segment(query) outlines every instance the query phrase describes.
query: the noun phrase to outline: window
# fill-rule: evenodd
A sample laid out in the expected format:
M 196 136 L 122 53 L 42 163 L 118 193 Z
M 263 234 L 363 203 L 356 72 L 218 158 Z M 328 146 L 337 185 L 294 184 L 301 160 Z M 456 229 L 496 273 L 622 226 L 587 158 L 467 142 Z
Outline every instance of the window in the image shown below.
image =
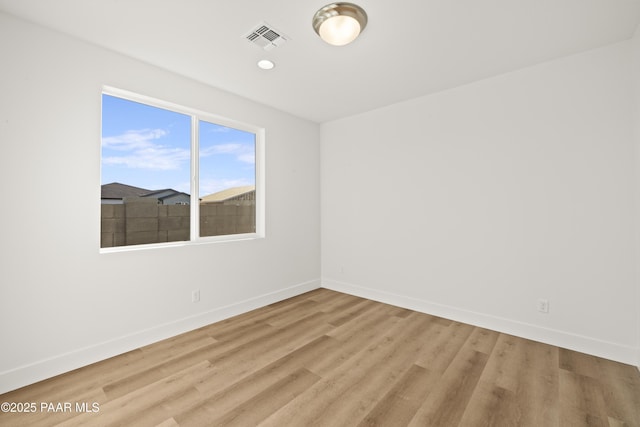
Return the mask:
M 263 236 L 263 215 L 261 167 L 264 131 L 259 128 L 116 89 L 105 89 L 102 95 L 101 184 L 101 249 L 145 245 L 169 245 Z

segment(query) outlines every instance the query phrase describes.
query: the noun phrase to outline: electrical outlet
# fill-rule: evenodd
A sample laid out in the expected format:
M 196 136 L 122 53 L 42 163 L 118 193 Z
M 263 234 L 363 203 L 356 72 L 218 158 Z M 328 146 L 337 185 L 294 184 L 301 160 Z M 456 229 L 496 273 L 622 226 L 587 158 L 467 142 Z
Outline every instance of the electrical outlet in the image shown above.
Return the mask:
M 539 298 L 537 308 L 538 306 L 538 311 L 542 313 L 548 313 L 549 311 L 549 301 L 546 299 L 540 299 Z
M 199 289 L 197 290 L 192 291 L 192 302 L 195 303 L 199 302 L 200 300 L 200 291 Z

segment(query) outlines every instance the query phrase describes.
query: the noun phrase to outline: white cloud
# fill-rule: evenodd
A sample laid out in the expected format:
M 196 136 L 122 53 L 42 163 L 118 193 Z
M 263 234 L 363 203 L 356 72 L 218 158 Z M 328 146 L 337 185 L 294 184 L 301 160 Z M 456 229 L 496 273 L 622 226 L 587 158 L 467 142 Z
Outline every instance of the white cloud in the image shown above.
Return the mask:
M 143 129 L 139 130 L 129 130 L 121 134 L 102 138 L 102 148 L 123 153 L 119 155 L 109 151 L 102 159 L 103 165 L 116 166 L 122 166 L 133 169 L 160 170 L 178 170 L 190 162 L 190 150 L 186 148 L 172 147 L 161 143 L 162 139 L 169 135 L 168 131 L 161 129 Z M 205 157 L 220 155 L 233 155 L 237 161 L 253 165 L 255 164 L 255 153 L 253 145 L 230 142 L 229 143 L 212 145 L 207 147 L 201 147 L 200 156 Z
M 181 148 L 163 145 L 156 141 L 168 135 L 167 131 L 160 129 L 144 129 L 142 130 L 130 130 L 120 135 L 102 138 L 102 144 L 103 148 L 119 151 L 128 152 L 126 155 L 118 156 L 105 156 L 102 160 L 103 164 L 108 165 L 116 165 L 125 166 L 129 168 L 159 170 L 173 170 L 180 169 L 182 165 L 190 161 L 190 150 Z
M 219 144 L 201 148 L 200 153 L 200 157 L 207 157 L 222 154 L 226 154 L 235 155 L 238 161 L 251 164 L 255 164 L 255 153 L 252 145 L 237 143 L 228 143 L 226 144 Z
M 212 126 L 207 126 L 206 128 L 209 133 L 228 133 L 232 131 L 234 129 L 227 127 L 226 127 L 219 125 L 216 125 Z
M 238 160 L 242 162 L 251 164 L 255 164 L 255 153 L 251 152 L 251 153 L 242 154 L 238 156 Z
M 162 129 L 144 129 L 142 130 L 129 130 L 120 135 L 102 138 L 102 147 L 107 148 L 124 151 L 128 151 L 148 147 L 154 145 L 151 141 L 161 138 L 168 133 Z
M 191 190 L 190 183 L 189 181 L 184 181 L 177 184 L 170 188 L 176 189 L 175 190 L 183 192 L 187 194 L 190 194 Z
M 214 155 L 223 154 L 233 154 L 237 153 L 242 150 L 242 145 L 238 143 L 229 143 L 225 144 L 219 144 L 206 147 L 200 149 L 200 157 L 206 157 Z
M 103 163 L 106 165 L 121 165 L 130 168 L 161 170 L 172 170 L 179 169 L 185 163 L 189 162 L 190 158 L 190 154 L 188 150 L 177 148 L 150 148 L 137 151 L 127 156 L 119 156 L 103 157 Z

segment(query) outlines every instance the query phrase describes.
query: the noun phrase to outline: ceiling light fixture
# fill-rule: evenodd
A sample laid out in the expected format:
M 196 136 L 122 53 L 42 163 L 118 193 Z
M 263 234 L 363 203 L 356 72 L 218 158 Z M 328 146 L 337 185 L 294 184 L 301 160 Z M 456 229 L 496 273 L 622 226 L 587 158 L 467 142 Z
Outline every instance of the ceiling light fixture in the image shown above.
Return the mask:
M 313 18 L 312 24 L 315 31 L 325 42 L 337 46 L 342 46 L 354 41 L 366 26 L 368 18 L 366 12 L 360 7 L 351 3 L 341 2 L 343 3 L 332 3 L 325 6 L 316 12 Z
M 275 66 L 274 62 L 271 61 L 266 59 L 265 59 L 258 61 L 257 66 L 258 64 L 258 67 L 264 70 L 270 70 L 274 68 Z

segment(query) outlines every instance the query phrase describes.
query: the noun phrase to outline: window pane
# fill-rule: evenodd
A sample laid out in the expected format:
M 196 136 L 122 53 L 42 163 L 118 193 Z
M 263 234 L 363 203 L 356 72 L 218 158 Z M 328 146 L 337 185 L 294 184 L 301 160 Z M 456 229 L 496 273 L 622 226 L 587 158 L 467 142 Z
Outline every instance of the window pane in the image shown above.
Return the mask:
M 101 207 L 101 247 L 107 247 L 190 240 L 190 180 L 191 120 L 190 116 L 108 95 L 103 93 L 102 105 L 101 182 L 102 186 Z
M 233 234 L 252 233 L 256 232 L 256 193 L 255 180 L 256 134 L 204 121 L 199 121 L 199 165 L 200 237 Z

